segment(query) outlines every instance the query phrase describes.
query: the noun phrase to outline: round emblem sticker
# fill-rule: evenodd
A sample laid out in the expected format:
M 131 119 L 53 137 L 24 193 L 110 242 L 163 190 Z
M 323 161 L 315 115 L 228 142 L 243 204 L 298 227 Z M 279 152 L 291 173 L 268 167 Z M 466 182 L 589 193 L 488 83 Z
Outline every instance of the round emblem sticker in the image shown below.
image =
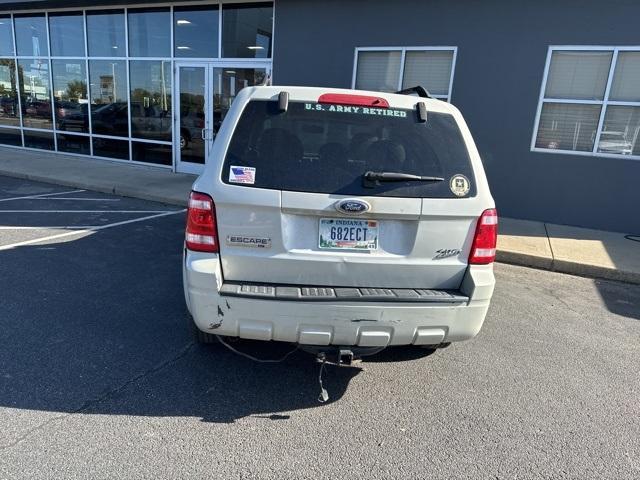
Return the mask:
M 459 174 L 453 176 L 450 181 L 450 188 L 453 194 L 459 197 L 463 197 L 463 196 L 467 195 L 470 190 L 470 183 L 466 176 Z

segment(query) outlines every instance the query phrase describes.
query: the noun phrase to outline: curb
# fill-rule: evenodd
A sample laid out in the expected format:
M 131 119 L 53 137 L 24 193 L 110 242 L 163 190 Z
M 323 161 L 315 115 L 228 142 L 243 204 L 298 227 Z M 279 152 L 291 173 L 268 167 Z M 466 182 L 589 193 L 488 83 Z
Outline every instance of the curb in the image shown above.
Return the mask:
M 586 264 L 546 257 L 533 256 L 528 254 L 510 251 L 497 251 L 496 261 L 500 263 L 522 266 L 560 273 L 596 279 L 615 281 L 632 284 L 640 284 L 640 273 L 614 269 L 602 266 Z
M 112 194 L 162 203 L 184 207 L 188 204 L 188 198 L 177 198 L 169 196 L 158 195 L 141 191 L 133 188 L 121 188 L 115 185 L 112 186 L 93 184 L 77 181 L 71 181 L 67 179 L 61 179 L 44 176 L 28 174 L 12 171 L 8 171 L 0 169 L 0 175 L 15 178 L 24 179 L 37 182 L 90 190 L 103 193 Z

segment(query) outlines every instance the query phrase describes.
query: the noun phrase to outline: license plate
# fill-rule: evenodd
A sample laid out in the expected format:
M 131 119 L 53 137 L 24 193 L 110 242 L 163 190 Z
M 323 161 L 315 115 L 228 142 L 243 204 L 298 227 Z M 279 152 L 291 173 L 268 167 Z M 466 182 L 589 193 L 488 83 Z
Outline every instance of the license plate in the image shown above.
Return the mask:
M 335 219 L 322 218 L 319 222 L 319 248 L 324 249 L 343 249 L 364 250 L 366 251 L 378 249 L 378 241 L 379 223 L 375 220 Z

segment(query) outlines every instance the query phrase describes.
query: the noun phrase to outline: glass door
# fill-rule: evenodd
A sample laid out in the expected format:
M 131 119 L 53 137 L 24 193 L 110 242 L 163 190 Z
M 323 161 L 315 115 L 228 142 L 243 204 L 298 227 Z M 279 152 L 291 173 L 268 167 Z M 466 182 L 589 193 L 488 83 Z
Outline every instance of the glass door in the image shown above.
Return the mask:
M 252 68 L 226 67 L 214 67 L 212 72 L 213 80 L 213 135 L 216 135 L 224 118 L 237 94 L 243 88 L 262 84 L 265 82 L 267 74 L 267 68 L 263 67 Z
M 207 97 L 208 89 L 208 65 L 187 65 L 177 64 L 176 69 L 176 84 L 178 88 L 178 99 L 174 147 L 176 154 L 176 170 L 180 172 L 198 174 L 200 173 L 206 161 L 208 147 L 207 142 L 208 119 L 207 110 L 211 104 Z
M 204 165 L 208 161 L 215 137 L 234 99 L 242 88 L 263 84 L 270 73 L 270 65 L 263 63 L 245 63 L 241 65 L 224 62 L 186 63 L 181 62 L 176 64 L 177 108 L 174 148 L 176 155 L 176 171 L 197 174 L 201 173 Z

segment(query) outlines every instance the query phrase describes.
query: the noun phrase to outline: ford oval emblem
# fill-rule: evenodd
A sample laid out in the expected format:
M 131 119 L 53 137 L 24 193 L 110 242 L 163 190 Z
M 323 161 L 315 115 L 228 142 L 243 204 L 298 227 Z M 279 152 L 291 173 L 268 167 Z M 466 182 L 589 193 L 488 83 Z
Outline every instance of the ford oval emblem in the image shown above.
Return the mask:
M 356 215 L 364 213 L 370 210 L 371 207 L 370 204 L 362 200 L 356 199 L 346 199 L 338 201 L 335 205 L 335 207 L 339 212 L 350 215 Z

